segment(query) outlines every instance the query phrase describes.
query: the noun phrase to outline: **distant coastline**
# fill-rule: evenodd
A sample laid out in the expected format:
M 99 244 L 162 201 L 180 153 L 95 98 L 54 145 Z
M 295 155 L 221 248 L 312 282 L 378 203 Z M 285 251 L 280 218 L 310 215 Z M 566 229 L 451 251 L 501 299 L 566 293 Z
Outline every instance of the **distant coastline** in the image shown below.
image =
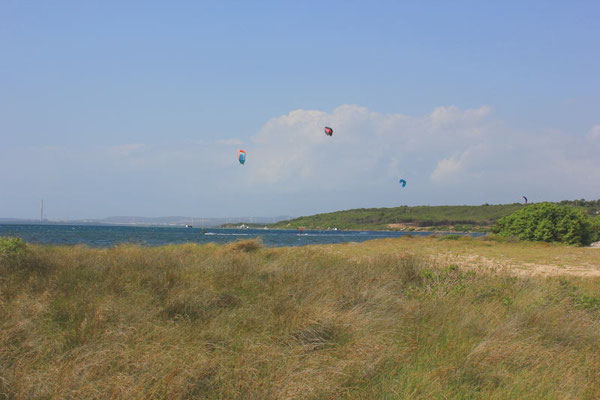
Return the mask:
M 239 224 L 244 223 L 256 223 L 262 227 L 266 224 L 272 224 L 284 220 L 288 220 L 294 217 L 288 216 L 266 217 L 216 217 L 212 218 L 200 217 L 173 216 L 161 217 L 117 216 L 97 219 L 84 219 L 62 220 L 44 219 L 0 218 L 0 224 L 49 225 L 79 225 L 102 226 L 134 226 L 149 227 L 153 226 L 160 227 L 185 227 L 187 224 L 195 227 L 217 227 L 224 224 L 231 223 Z
M 41 221 L 37 219 L 0 218 L 0 224 L 33 224 L 66 225 L 165 227 L 231 228 L 278 229 L 357 230 L 384 231 L 459 233 L 464 232 L 488 232 L 498 219 L 527 206 L 522 203 L 505 204 L 418 206 L 404 206 L 384 208 L 354 209 L 297 217 L 286 216 L 268 217 L 216 217 L 212 218 L 177 216 L 157 217 L 117 216 L 98 219 L 54 220 L 48 219 Z M 598 215 L 600 211 L 600 200 L 586 201 L 582 200 L 565 200 L 557 203 L 581 208 L 589 215 Z

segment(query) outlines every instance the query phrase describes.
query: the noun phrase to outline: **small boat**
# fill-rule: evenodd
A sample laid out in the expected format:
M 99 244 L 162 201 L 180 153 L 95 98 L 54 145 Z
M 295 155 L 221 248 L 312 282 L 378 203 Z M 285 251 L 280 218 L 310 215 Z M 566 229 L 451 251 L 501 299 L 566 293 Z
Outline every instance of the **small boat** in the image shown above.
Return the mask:
M 186 224 L 185 227 L 188 228 L 193 228 L 193 226 L 189 224 Z

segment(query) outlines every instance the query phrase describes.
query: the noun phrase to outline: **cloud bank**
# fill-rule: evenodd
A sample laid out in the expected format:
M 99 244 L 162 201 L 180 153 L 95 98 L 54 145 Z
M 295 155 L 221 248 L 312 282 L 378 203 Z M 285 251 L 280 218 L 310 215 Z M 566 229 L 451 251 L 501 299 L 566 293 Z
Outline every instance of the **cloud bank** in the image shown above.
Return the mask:
M 586 134 L 576 135 L 553 131 L 521 132 L 508 130 L 502 122 L 494 119 L 490 106 L 462 110 L 455 106 L 439 107 L 426 115 L 416 116 L 378 113 L 356 105 L 343 105 L 329 113 L 315 110 L 296 110 L 268 121 L 249 143 L 248 185 L 266 187 L 274 191 L 318 192 L 323 196 L 331 192 L 355 193 L 371 200 L 373 205 L 392 204 L 403 201 L 415 204 L 473 203 L 518 201 L 521 194 L 528 194 L 537 201 L 600 195 L 600 125 L 595 126 Z M 402 177 L 410 183 L 403 192 L 398 192 L 397 182 Z M 333 138 L 323 135 L 323 126 L 334 127 Z
M 134 214 L 151 216 L 177 214 L 212 216 L 245 215 L 298 215 L 349 208 L 428 204 L 473 204 L 515 202 L 523 195 L 534 201 L 600 197 L 600 123 L 579 134 L 544 130 L 531 132 L 509 129 L 495 117 L 489 105 L 467 110 L 452 106 L 439 107 L 424 115 L 384 114 L 356 105 L 342 105 L 329 112 L 318 110 L 296 110 L 270 119 L 252 137 L 240 138 L 202 136 L 198 142 L 131 143 L 73 148 L 64 145 L 0 150 L 0 177 L 8 194 L 0 198 L 0 210 L 18 209 L 24 198 L 32 198 L 30 208 L 36 208 L 40 198 L 55 197 L 55 203 L 64 204 L 65 211 L 56 215 L 78 217 Z M 237 161 L 237 148 L 247 150 L 247 163 L 242 167 Z M 324 125 L 335 129 L 332 138 L 323 134 Z M 397 182 L 402 178 L 408 182 L 404 189 Z M 3 211 L 4 215 L 19 214 Z
M 426 116 L 413 117 L 401 114 L 384 114 L 370 111 L 366 108 L 354 105 L 343 105 L 329 113 L 311 110 L 297 110 L 271 120 L 250 140 L 256 156 L 256 166 L 252 173 L 252 183 L 289 184 L 306 188 L 316 184 L 327 184 L 331 187 L 354 185 L 360 187 L 357 179 L 363 179 L 363 183 L 380 182 L 405 175 L 415 176 L 431 175 L 430 182 L 443 183 L 444 178 L 455 178 L 465 171 L 463 167 L 474 143 L 479 143 L 483 132 L 490 126 L 486 118 L 490 112 L 490 107 L 484 107 L 462 111 L 456 107 L 439 107 Z M 334 127 L 333 138 L 323 135 L 323 126 Z

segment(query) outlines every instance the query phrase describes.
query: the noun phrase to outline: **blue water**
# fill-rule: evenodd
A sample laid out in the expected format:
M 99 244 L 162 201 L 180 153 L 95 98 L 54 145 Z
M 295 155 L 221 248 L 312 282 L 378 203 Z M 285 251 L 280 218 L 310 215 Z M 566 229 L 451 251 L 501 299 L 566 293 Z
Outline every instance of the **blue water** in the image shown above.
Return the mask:
M 299 246 L 315 244 L 330 244 L 352 242 L 359 242 L 381 238 L 395 238 L 409 234 L 415 236 L 427 236 L 433 234 L 428 232 L 397 232 L 375 231 L 335 231 L 305 230 L 301 233 L 297 230 L 232 229 L 206 229 L 192 228 L 154 227 L 107 226 L 73 225 L 0 225 L 0 236 L 14 236 L 19 237 L 30 243 L 57 245 L 73 245 L 80 244 L 98 247 L 109 247 L 124 243 L 130 243 L 148 246 L 157 246 L 170 244 L 193 243 L 225 243 L 241 239 L 261 238 L 266 246 L 272 247 L 285 246 Z M 474 233 L 470 236 L 480 236 L 482 233 Z

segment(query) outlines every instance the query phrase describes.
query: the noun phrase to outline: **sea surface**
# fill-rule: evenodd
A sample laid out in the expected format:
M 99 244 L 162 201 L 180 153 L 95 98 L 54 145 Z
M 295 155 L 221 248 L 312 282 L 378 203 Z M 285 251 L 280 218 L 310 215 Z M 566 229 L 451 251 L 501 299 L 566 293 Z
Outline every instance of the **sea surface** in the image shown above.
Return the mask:
M 261 238 L 265 245 L 270 247 L 289 246 L 299 246 L 315 244 L 330 244 L 352 242 L 361 242 L 374 239 L 385 238 L 394 238 L 406 235 L 421 236 L 428 236 L 434 234 L 430 232 L 351 231 L 315 230 L 303 230 L 257 229 L 234 229 L 166 227 L 67 225 L 50 225 L 46 224 L 34 225 L 22 225 L 0 224 L 0 236 L 14 236 L 19 237 L 30 243 L 54 245 L 75 245 L 79 244 L 97 247 L 109 247 L 125 243 L 139 244 L 145 246 L 158 246 L 171 244 L 192 243 L 225 243 L 242 239 Z M 463 235 L 481 236 L 482 232 Z

